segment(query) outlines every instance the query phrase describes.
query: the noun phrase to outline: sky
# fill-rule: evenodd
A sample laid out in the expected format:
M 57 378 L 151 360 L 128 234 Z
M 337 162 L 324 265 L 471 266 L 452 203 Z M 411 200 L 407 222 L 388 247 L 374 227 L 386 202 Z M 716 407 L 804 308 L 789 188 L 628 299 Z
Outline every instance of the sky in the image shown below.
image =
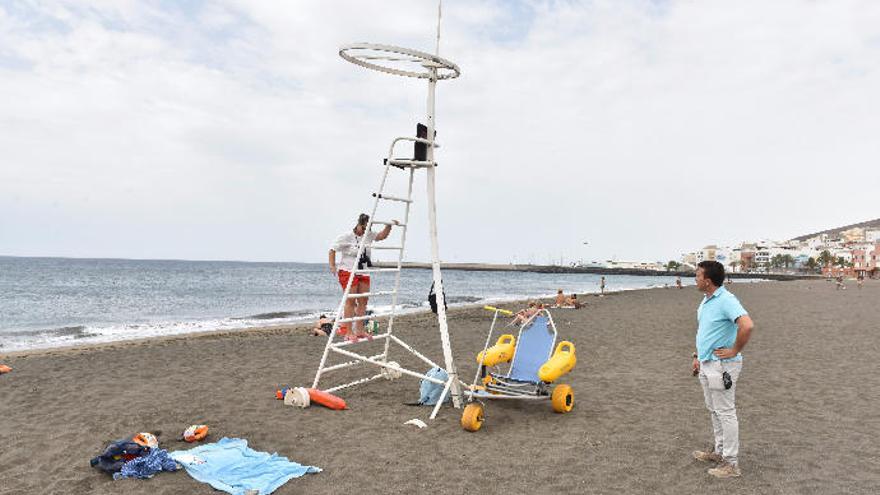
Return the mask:
M 437 83 L 437 205 L 440 257 L 447 262 L 554 263 L 582 260 L 669 260 L 708 244 L 729 244 L 752 239 L 781 239 L 879 217 L 880 153 L 880 1 L 557 1 L 445 0 L 442 7 L 440 54 L 461 67 L 461 77 Z M 339 58 L 339 47 L 359 41 L 435 51 L 437 0 L 327 1 L 8 1 L 0 2 L 0 255 L 322 262 L 334 237 L 351 229 L 359 212 L 370 212 L 392 138 L 414 134 L 415 124 L 425 118 L 427 82 L 363 69 Z M 416 173 L 405 260 L 430 259 L 425 170 Z M 405 193 L 405 174 L 392 170 L 388 193 Z M 403 218 L 403 210 L 381 206 L 377 218 Z

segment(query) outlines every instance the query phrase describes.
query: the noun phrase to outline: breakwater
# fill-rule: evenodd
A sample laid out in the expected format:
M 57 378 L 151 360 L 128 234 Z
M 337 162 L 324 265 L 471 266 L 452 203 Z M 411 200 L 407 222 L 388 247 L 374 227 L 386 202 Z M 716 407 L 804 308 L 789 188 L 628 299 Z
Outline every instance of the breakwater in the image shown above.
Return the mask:
M 567 274 L 576 273 L 610 275 L 659 276 L 670 276 L 693 277 L 694 271 L 662 271 L 626 268 L 583 267 L 573 266 L 547 265 L 515 264 L 462 263 L 441 263 L 441 268 L 448 270 L 479 271 L 500 271 L 546 273 L 563 273 Z M 808 274 L 756 273 L 739 273 L 730 272 L 729 276 L 734 279 L 761 279 L 781 281 L 822 278 L 818 275 Z M 430 269 L 432 264 L 423 262 L 403 262 L 402 267 L 406 269 Z M 394 267 L 395 263 L 383 262 L 377 262 L 376 267 Z

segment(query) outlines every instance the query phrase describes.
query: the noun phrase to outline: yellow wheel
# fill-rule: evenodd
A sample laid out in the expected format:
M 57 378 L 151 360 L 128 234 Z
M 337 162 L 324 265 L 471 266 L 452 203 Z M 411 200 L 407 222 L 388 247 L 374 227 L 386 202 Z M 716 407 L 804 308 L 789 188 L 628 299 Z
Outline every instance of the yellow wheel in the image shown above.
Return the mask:
M 474 402 L 467 405 L 464 410 L 461 419 L 461 426 L 468 431 L 475 432 L 479 430 L 484 420 L 483 411 L 483 406 L 478 403 Z
M 571 411 L 574 405 L 574 394 L 571 386 L 565 384 L 561 384 L 554 387 L 551 398 L 553 410 L 558 413 L 566 413 Z

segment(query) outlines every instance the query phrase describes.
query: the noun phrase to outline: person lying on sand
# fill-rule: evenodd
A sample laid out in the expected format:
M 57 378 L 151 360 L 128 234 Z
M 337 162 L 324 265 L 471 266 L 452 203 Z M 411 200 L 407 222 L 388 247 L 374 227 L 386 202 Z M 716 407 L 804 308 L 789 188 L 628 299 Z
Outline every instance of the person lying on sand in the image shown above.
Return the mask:
M 517 312 L 513 319 L 510 323 L 510 325 L 516 325 L 524 323 L 527 321 L 544 308 L 543 304 L 533 300 L 528 302 L 528 307 Z
M 333 326 L 332 321 L 323 314 L 322 314 L 319 319 L 316 323 L 314 328 L 312 328 L 311 333 L 312 336 L 326 336 L 330 335 Z

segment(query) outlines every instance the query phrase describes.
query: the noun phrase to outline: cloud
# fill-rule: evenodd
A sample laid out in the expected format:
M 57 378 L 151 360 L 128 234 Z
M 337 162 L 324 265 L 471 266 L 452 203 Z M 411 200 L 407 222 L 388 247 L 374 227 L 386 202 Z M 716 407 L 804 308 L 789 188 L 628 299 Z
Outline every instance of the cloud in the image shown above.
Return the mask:
M 444 2 L 441 53 L 461 66 L 463 77 L 438 84 L 438 209 L 443 259 L 544 262 L 562 257 L 667 259 L 704 244 L 760 237 L 781 238 L 877 216 L 869 187 L 880 179 L 876 165 L 880 75 L 880 7 L 872 2 L 650 2 L 496 2 Z M 207 3 L 73 2 L 0 6 L 0 150 L 0 254 L 323 261 L 331 239 L 370 206 L 391 138 L 412 133 L 415 122 L 424 119 L 426 83 L 365 70 L 343 62 L 336 53 L 341 45 L 362 40 L 434 51 L 435 2 L 226 2 Z M 409 259 L 428 259 L 423 171 L 416 176 Z M 395 178 L 397 190 L 406 186 L 405 176 Z

